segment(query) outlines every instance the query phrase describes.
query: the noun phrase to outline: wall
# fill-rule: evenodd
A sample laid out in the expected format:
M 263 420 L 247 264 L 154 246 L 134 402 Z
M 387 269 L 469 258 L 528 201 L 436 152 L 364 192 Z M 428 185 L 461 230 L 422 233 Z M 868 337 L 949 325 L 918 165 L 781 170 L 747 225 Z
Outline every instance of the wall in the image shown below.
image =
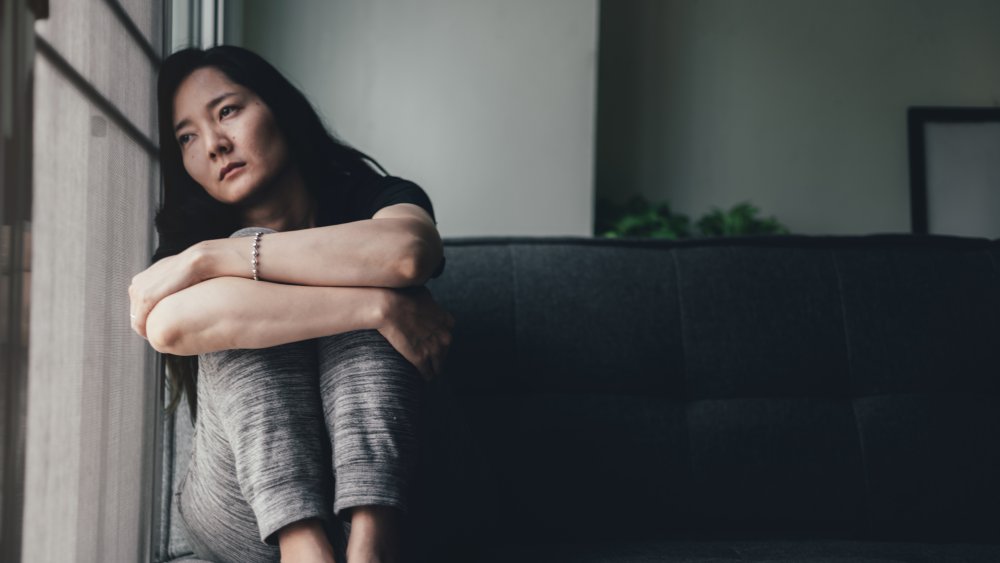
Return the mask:
M 440 233 L 445 236 L 500 235 L 588 235 L 592 232 L 594 117 L 596 78 L 597 0 L 479 0 L 346 0 L 284 3 L 248 0 L 242 2 L 242 44 L 262 54 L 305 91 L 337 135 L 375 158 L 393 174 L 415 180 L 428 192 L 435 206 Z
M 913 105 L 994 106 L 1000 103 L 1000 2 L 985 0 L 756 0 L 618 0 L 602 3 L 596 180 L 598 194 L 621 200 L 634 193 L 670 201 L 677 210 L 698 217 L 712 206 L 728 207 L 747 198 L 800 234 L 856 234 L 909 231 L 909 186 L 906 139 L 906 108 Z

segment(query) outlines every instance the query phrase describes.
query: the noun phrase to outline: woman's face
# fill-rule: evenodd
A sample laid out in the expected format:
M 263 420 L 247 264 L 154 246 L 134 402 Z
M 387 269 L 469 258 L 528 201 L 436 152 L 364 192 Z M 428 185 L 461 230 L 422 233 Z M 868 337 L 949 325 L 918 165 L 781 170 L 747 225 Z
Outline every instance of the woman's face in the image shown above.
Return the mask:
M 191 72 L 179 86 L 174 97 L 174 138 L 179 144 L 184 166 L 189 175 L 214 198 L 222 203 L 233 204 L 241 202 L 273 181 L 283 170 L 288 159 L 287 146 L 270 110 L 257 95 L 248 89 L 229 80 L 224 73 L 213 67 L 204 67 Z M 229 164 L 242 164 L 222 177 L 222 173 Z

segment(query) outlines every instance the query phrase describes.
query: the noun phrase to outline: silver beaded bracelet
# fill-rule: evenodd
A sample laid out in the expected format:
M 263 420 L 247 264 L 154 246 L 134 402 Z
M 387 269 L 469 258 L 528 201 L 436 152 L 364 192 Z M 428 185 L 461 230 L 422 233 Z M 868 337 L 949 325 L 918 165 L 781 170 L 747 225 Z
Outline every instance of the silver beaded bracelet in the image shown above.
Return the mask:
M 255 281 L 259 281 L 258 276 L 258 267 L 259 245 L 263 232 L 255 232 L 254 240 L 251 246 L 252 250 L 251 262 L 252 268 L 253 278 Z

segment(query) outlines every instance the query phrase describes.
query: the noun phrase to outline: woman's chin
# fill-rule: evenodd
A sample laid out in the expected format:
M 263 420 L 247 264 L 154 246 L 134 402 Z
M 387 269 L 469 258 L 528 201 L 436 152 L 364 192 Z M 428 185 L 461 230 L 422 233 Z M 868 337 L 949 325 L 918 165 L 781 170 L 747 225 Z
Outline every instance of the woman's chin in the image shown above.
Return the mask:
M 240 205 L 249 203 L 253 199 L 254 193 L 253 186 L 242 182 L 236 183 L 235 181 L 232 185 L 227 185 L 220 189 L 222 196 L 220 200 L 229 205 Z

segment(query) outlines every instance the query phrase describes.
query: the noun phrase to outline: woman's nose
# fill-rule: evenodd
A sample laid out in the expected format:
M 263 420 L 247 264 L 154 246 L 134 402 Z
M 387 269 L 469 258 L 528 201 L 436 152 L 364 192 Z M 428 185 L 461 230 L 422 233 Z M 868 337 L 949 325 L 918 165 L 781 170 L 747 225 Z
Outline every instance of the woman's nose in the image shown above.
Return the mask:
M 209 147 L 213 157 L 223 154 L 226 154 L 232 150 L 232 144 L 227 135 L 221 132 L 216 132 L 210 140 Z

